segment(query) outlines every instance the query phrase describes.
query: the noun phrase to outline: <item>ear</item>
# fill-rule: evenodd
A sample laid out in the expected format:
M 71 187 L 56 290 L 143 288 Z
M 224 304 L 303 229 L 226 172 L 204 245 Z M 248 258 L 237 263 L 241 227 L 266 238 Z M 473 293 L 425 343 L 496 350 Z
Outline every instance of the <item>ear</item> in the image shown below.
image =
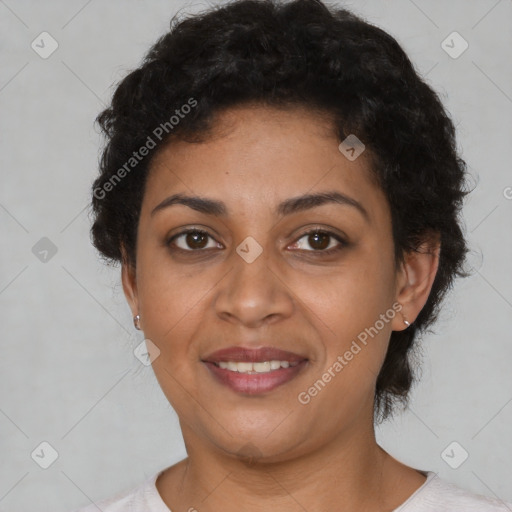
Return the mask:
M 124 293 L 132 313 L 132 317 L 138 314 L 139 310 L 137 289 L 136 274 L 135 268 L 127 257 L 126 252 L 123 246 L 121 246 L 122 260 L 121 275 L 121 279 Z
M 397 275 L 397 290 L 396 301 L 402 305 L 401 313 L 393 318 L 392 325 L 392 329 L 396 331 L 401 331 L 408 327 L 404 322 L 406 319 L 411 325 L 419 314 L 427 301 L 436 275 L 439 263 L 440 247 L 440 238 L 439 233 L 430 233 L 424 237 L 420 246 L 415 250 L 408 251 L 404 256 L 404 260 Z

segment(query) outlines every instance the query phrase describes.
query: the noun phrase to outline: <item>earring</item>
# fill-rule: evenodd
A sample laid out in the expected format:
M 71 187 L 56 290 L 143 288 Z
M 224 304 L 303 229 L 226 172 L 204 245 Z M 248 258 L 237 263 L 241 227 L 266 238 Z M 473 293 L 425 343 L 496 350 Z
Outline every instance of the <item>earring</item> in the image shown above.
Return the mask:
M 140 315 L 137 314 L 133 319 L 135 328 L 138 330 L 141 330 L 140 323 Z
M 410 326 L 410 322 L 408 322 L 408 321 L 404 319 L 404 322 L 407 326 L 408 328 Z

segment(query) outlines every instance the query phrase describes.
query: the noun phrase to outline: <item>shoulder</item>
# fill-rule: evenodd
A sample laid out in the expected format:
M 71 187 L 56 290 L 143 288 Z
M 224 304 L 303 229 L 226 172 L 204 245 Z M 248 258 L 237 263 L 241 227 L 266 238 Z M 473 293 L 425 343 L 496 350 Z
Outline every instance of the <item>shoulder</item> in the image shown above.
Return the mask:
M 159 495 L 155 483 L 160 472 L 152 475 L 140 484 L 113 496 L 72 511 L 75 512 L 98 512 L 99 509 L 103 512 L 171 512 L 166 506 Z
M 510 512 L 512 509 L 512 503 L 508 503 L 498 499 L 484 496 L 470 492 L 438 477 L 437 473 L 431 472 L 427 472 L 427 480 L 410 498 L 393 512 Z

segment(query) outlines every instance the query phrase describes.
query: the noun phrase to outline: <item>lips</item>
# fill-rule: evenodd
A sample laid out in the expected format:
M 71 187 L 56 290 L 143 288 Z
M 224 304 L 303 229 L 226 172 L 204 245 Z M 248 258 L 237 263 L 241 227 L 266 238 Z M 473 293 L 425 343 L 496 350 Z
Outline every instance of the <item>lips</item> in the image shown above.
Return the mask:
M 257 395 L 269 392 L 289 382 L 299 375 L 308 364 L 308 359 L 300 354 L 271 347 L 264 347 L 255 349 L 234 346 L 218 350 L 206 356 L 202 362 L 217 382 L 229 388 L 236 393 L 247 395 Z
M 208 355 L 201 360 L 204 362 L 216 363 L 229 361 L 238 362 L 260 362 L 276 360 L 281 361 L 288 361 L 291 363 L 299 363 L 308 359 L 305 356 L 272 347 L 264 347 L 257 349 L 251 349 L 237 346 L 233 346 L 224 349 L 218 350 Z

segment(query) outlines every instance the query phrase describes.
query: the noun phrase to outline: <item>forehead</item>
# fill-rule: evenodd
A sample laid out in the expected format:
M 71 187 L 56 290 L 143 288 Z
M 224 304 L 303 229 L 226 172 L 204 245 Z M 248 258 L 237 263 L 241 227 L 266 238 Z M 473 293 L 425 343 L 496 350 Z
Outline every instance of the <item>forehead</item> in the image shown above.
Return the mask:
M 230 108 L 216 117 L 212 131 L 202 142 L 196 143 L 174 140 L 157 152 L 150 168 L 143 205 L 143 213 L 147 213 L 170 194 L 181 193 L 189 195 L 214 197 L 230 204 L 234 212 L 254 208 L 270 208 L 287 198 L 325 190 L 337 190 L 363 202 L 385 201 L 383 194 L 373 182 L 367 156 L 363 153 L 352 162 L 340 152 L 338 139 L 332 121 L 319 113 L 300 108 L 283 110 L 258 106 Z

